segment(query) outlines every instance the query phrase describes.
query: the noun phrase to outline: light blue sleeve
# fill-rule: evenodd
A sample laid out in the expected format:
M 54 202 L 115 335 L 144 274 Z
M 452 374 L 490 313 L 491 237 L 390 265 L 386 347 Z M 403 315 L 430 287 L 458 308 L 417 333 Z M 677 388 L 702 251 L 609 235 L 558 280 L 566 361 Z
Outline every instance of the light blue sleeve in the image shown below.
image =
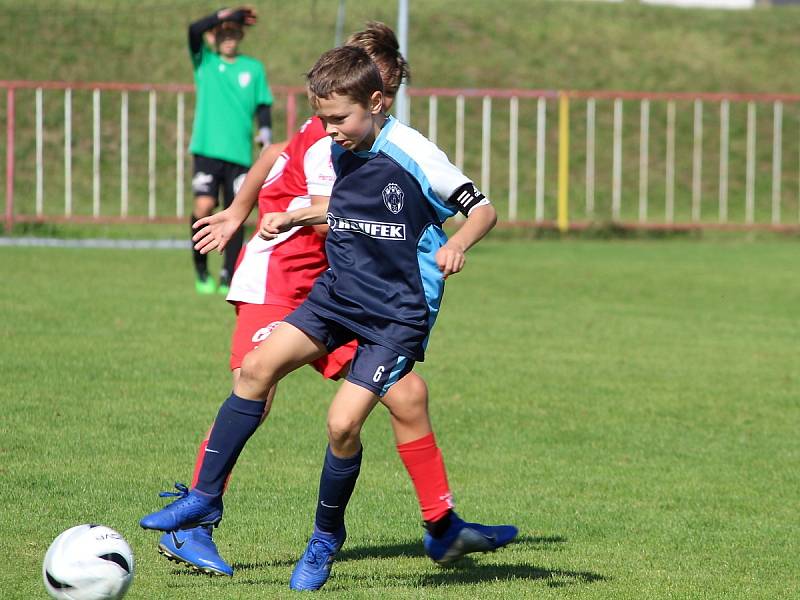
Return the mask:
M 434 209 L 441 223 L 458 212 L 458 206 L 448 201 L 454 192 L 463 185 L 472 181 L 451 163 L 445 153 L 416 130 L 396 122 L 386 137 L 385 146 L 381 149 L 391 156 L 417 180 L 427 199 Z

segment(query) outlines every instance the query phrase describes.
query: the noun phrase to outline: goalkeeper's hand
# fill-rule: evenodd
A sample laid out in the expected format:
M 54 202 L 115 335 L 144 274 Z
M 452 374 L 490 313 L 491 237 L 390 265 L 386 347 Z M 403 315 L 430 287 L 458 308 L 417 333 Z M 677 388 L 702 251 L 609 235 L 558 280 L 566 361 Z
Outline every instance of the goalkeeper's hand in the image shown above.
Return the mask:
M 272 131 L 270 127 L 260 127 L 254 141 L 259 143 L 263 148 L 270 146 L 272 142 Z
M 257 21 L 257 13 L 255 8 L 250 5 L 246 5 L 236 8 L 227 8 L 219 10 L 216 16 L 223 21 L 235 21 L 246 26 L 253 26 Z

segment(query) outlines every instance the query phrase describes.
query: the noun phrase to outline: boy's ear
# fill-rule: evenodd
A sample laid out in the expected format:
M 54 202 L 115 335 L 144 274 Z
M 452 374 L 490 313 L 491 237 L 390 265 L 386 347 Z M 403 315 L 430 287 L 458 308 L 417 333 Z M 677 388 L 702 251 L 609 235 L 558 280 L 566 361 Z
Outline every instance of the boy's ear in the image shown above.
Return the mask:
M 369 102 L 369 109 L 371 114 L 380 114 L 383 110 L 383 93 L 377 89 L 370 97 Z

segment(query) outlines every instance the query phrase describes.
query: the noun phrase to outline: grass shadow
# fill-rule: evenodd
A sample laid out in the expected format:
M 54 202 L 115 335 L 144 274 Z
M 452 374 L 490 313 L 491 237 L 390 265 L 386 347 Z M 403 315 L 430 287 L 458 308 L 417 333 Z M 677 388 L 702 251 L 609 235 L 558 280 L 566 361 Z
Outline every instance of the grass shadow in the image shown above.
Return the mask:
M 374 558 L 391 558 L 403 556 L 408 557 L 424 557 L 425 555 L 421 539 L 403 543 L 345 548 L 336 556 L 336 561 L 360 560 Z M 543 547 L 566 543 L 566 538 L 559 536 L 523 536 L 518 537 L 513 545 L 521 545 Z
M 595 572 L 544 568 L 529 564 L 481 564 L 469 556 L 450 565 L 431 572 L 412 575 L 390 577 L 389 586 L 419 586 L 430 587 L 468 585 L 489 581 L 505 581 L 522 580 L 541 581 L 550 588 L 559 588 L 574 585 L 588 584 L 610 580 L 605 576 Z M 415 539 L 407 542 L 380 545 L 360 546 L 344 549 L 337 555 L 336 562 L 403 557 L 425 557 L 421 540 Z M 270 560 L 232 563 L 236 572 L 255 572 L 277 567 L 282 568 L 293 567 L 295 559 L 276 559 Z M 568 541 L 564 536 L 520 536 L 514 545 L 524 545 L 542 550 L 556 548 Z M 174 568 L 171 574 L 204 577 L 210 576 L 186 569 Z M 259 583 L 259 581 L 239 578 L 234 583 L 247 585 Z
M 480 565 L 468 558 L 460 561 L 452 567 L 444 568 L 435 573 L 422 575 L 418 580 L 422 585 L 429 586 L 462 585 L 498 580 L 545 580 L 546 585 L 553 588 L 564 587 L 569 585 L 586 584 L 610 580 L 601 574 L 588 571 L 579 571 L 555 569 L 548 569 L 531 565 Z
M 233 562 L 231 565 L 235 571 L 248 571 L 279 567 L 293 567 L 296 563 L 298 559 L 274 559 L 272 560 L 268 560 L 256 562 Z

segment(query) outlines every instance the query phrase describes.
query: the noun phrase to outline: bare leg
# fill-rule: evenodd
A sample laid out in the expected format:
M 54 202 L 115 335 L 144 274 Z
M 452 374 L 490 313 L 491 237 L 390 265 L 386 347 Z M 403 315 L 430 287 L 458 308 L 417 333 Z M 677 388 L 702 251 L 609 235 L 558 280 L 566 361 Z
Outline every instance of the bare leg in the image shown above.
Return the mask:
M 399 445 L 419 439 L 432 433 L 432 428 L 428 411 L 428 394 L 426 382 L 412 371 L 391 387 L 381 401 L 389 410 L 396 443 Z
M 360 432 L 366 419 L 378 401 L 378 397 L 368 390 L 349 381 L 345 380 L 335 395 L 328 412 L 328 434 L 330 446 L 334 455 L 341 458 L 353 456 L 361 449 Z

